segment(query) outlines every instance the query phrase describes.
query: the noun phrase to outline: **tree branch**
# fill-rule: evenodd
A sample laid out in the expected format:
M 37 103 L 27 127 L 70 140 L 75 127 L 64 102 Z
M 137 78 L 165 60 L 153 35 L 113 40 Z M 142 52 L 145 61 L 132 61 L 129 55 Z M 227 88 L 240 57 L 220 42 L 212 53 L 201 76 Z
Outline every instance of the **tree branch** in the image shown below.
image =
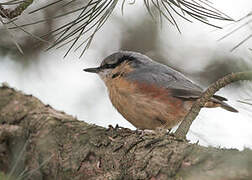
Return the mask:
M 207 180 L 240 179 L 248 180 L 252 178 L 252 151 L 247 149 L 242 152 L 235 150 L 229 150 L 203 147 L 183 141 L 179 141 L 171 135 L 143 134 L 123 128 L 113 128 L 107 129 L 79 121 L 75 118 L 41 103 L 38 99 L 30 95 L 26 95 L 4 85 L 0 89 L 0 178 L 5 179 L 23 179 L 27 180 L 42 179 L 51 180 L 60 179 L 84 180 L 124 179 L 179 180 L 200 180 L 202 179 Z
M 242 80 L 252 80 L 252 71 L 247 71 L 249 72 L 243 72 L 233 73 L 226 76 L 220 79 L 211 85 L 209 87 L 194 104 L 191 109 L 182 122 L 179 126 L 175 133 L 175 136 L 178 138 L 182 138 L 182 139 L 186 138 L 186 134 L 187 134 L 191 125 L 193 121 L 198 115 L 202 107 L 204 107 L 205 103 L 210 100 L 211 97 L 220 89 L 231 83 Z

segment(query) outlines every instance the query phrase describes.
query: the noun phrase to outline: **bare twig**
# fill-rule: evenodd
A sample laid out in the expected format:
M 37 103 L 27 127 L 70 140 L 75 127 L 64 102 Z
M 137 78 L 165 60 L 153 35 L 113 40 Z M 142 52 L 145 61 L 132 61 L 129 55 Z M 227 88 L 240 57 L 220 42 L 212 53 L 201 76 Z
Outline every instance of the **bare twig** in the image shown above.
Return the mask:
M 247 102 L 242 100 L 238 100 L 236 101 L 247 105 L 251 105 L 252 107 L 252 103 Z
M 182 122 L 179 126 L 175 133 L 175 136 L 178 138 L 182 138 L 182 139 L 186 138 L 186 134 L 187 134 L 192 123 L 199 113 L 202 107 L 204 107 L 205 103 L 220 89 L 233 82 L 239 81 L 242 80 L 252 80 L 252 71 L 246 71 L 248 72 L 243 72 L 233 73 L 226 76 L 220 79 L 211 85 L 194 104 L 191 109 Z

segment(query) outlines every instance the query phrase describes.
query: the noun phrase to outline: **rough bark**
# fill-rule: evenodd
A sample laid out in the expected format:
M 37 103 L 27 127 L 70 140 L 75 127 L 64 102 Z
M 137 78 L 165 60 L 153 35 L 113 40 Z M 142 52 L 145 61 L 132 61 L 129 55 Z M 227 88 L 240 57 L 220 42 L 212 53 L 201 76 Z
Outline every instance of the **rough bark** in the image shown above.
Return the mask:
M 36 98 L 30 95 L 26 95 L 6 86 L 0 87 L 0 178 L 4 179 L 7 175 L 12 179 L 28 179 L 37 180 L 44 179 L 48 180 L 55 179 L 59 180 L 68 179 L 74 180 L 85 179 L 97 180 L 112 179 L 148 179 L 155 180 L 159 179 L 196 180 L 238 180 L 252 179 L 252 151 L 247 149 L 241 152 L 234 149 L 220 149 L 209 147 L 204 147 L 184 141 L 180 141 L 170 135 L 165 135 L 161 133 L 147 134 L 122 128 L 111 128 L 107 129 L 97 126 L 88 124 L 64 113 L 56 110 L 49 106 L 42 103 Z

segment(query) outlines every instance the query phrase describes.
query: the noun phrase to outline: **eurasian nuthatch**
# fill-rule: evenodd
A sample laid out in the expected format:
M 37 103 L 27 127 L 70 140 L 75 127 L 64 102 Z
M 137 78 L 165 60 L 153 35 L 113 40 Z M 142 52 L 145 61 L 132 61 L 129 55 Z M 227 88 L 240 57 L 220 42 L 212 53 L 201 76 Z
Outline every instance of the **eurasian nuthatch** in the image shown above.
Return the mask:
M 169 129 L 179 123 L 189 111 L 193 103 L 199 98 L 203 91 L 201 88 L 179 72 L 165 65 L 155 62 L 148 57 L 139 53 L 127 51 L 119 51 L 105 58 L 99 67 L 84 69 L 87 72 L 97 73 L 104 82 L 108 90 L 110 99 L 115 108 L 121 113 L 123 117 L 136 127 L 140 129 L 155 129 L 158 127 L 163 127 Z M 204 107 L 221 107 L 232 112 L 238 112 L 237 110 L 225 103 L 227 99 L 218 95 L 214 95 L 209 102 L 206 103 Z

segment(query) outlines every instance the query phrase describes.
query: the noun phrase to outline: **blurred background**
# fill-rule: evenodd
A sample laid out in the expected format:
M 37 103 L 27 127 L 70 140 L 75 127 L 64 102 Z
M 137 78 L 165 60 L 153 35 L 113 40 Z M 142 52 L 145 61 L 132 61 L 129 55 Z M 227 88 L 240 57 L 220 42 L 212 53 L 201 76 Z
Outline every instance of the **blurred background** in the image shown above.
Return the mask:
M 216 28 L 195 20 L 191 23 L 178 16 L 174 15 L 180 31 L 164 18 L 160 18 L 154 5 L 150 6 L 153 10 L 153 18 L 144 5 L 144 1 L 126 1 L 122 12 L 120 0 L 105 23 L 95 35 L 90 46 L 80 58 L 83 48 L 72 50 L 63 58 L 71 45 L 64 46 L 46 51 L 50 44 L 38 41 L 38 36 L 45 34 L 76 18 L 76 14 L 66 15 L 58 19 L 51 18 L 78 8 L 81 2 L 77 2 L 62 6 L 60 3 L 66 4 L 70 1 L 63 1 L 29 14 L 34 10 L 46 6 L 46 2 L 35 1 L 23 14 L 13 21 L 3 25 L 3 17 L 0 27 L 0 82 L 7 82 L 10 86 L 39 98 L 44 104 L 49 104 L 54 108 L 72 115 L 83 121 L 105 127 L 118 125 L 132 129 L 136 129 L 122 117 L 113 107 L 109 100 L 104 84 L 96 75 L 83 72 L 83 68 L 98 66 L 103 58 L 119 50 L 129 50 L 141 52 L 155 60 L 173 67 L 187 76 L 204 88 L 221 77 L 231 72 L 252 70 L 252 39 L 248 39 L 252 33 L 252 18 L 250 14 L 252 10 L 252 4 L 250 0 L 234 1 L 222 0 L 223 1 L 211 0 L 212 5 L 238 22 L 210 20 L 212 24 L 223 27 L 223 29 Z M 220 108 L 210 109 L 202 109 L 200 114 L 194 122 L 187 137 L 193 142 L 199 141 L 200 145 L 242 149 L 246 147 L 252 148 L 252 87 L 250 82 L 239 82 L 226 87 L 216 93 L 229 99 L 228 103 L 238 109 L 240 113 L 231 113 Z M 40 21 L 46 19 L 42 22 L 19 28 L 11 28 L 13 27 Z M 15 43 L 20 45 L 24 54 L 20 53 Z M 57 40 L 57 37 L 52 36 L 50 41 Z M 34 37 L 24 32 L 32 33 Z

